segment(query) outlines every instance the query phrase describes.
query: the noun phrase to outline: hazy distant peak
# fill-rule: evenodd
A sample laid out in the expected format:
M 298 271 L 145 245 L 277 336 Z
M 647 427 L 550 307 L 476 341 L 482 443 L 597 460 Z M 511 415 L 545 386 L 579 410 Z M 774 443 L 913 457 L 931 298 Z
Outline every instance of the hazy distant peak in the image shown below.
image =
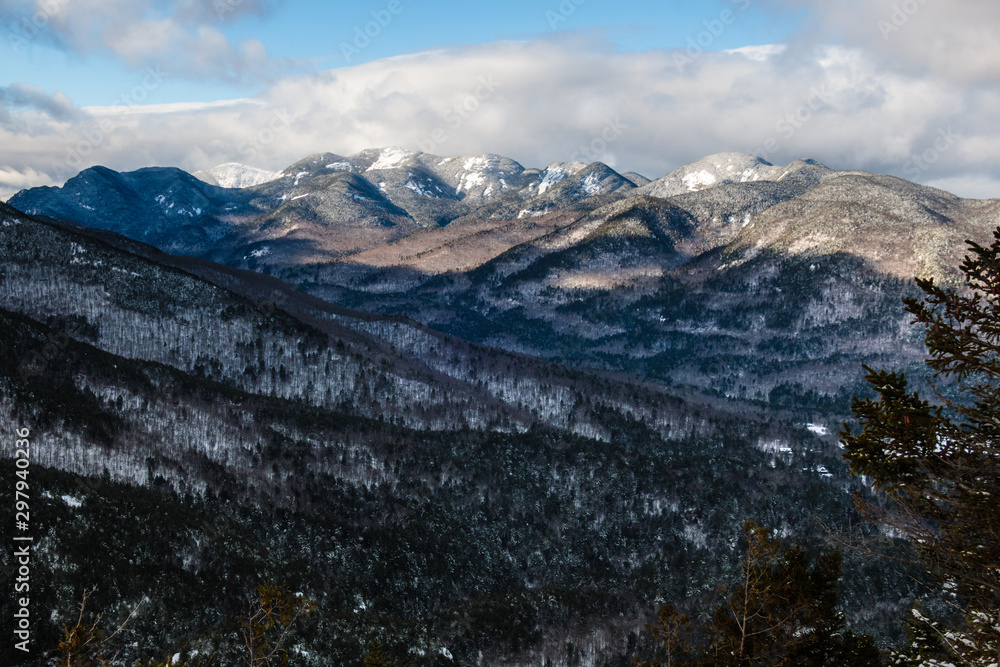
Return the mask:
M 238 163 L 225 163 L 209 169 L 196 172 L 191 175 L 206 183 L 225 188 L 243 188 L 252 187 L 275 180 L 281 176 L 281 172 L 273 172 Z

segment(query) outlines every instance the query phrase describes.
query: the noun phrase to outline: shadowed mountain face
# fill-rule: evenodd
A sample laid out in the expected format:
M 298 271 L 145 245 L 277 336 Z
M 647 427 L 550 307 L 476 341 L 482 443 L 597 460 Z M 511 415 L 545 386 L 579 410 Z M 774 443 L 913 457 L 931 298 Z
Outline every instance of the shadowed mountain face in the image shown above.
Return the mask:
M 383 148 L 347 157 L 334 154 L 311 156 L 265 182 L 244 189 L 212 187 L 176 170 L 148 169 L 123 175 L 99 168 L 87 170 L 61 188 L 22 191 L 9 202 L 24 211 L 70 219 L 87 226 L 112 230 L 167 250 L 269 273 L 331 302 L 368 311 L 404 315 L 465 339 L 575 365 L 613 369 L 731 396 L 844 410 L 863 363 L 909 363 L 923 353 L 898 305 L 915 274 L 952 281 L 967 238 L 985 240 L 1000 220 L 1000 202 L 967 200 L 888 176 L 832 170 L 809 159 L 778 167 L 748 154 L 726 153 L 707 157 L 653 181 L 635 174 L 619 174 L 605 164 L 556 163 L 532 170 L 499 155 L 444 157 Z M 217 173 L 235 183 L 246 171 L 231 165 Z

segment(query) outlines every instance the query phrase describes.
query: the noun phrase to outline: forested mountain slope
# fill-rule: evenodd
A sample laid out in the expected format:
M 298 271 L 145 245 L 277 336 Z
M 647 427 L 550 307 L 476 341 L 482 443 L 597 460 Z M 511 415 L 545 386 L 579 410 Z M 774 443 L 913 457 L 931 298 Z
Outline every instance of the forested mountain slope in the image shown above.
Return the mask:
M 564 659 L 569 648 L 588 662 L 628 664 L 630 632 L 639 632 L 658 598 L 707 594 L 734 560 L 734 528 L 748 515 L 806 542 L 822 538 L 814 517 L 843 528 L 855 520 L 849 482 L 833 438 L 801 412 L 780 413 L 691 395 L 678 396 L 640 379 L 572 369 L 459 341 L 406 320 L 343 310 L 268 278 L 190 258 L 169 257 L 134 241 L 1 208 L 0 219 L 0 421 L 32 430 L 32 529 L 36 537 L 36 604 L 54 612 L 38 622 L 38 645 L 54 646 L 57 626 L 70 620 L 83 588 L 100 587 L 92 603 L 116 623 L 145 596 L 149 598 L 122 638 L 127 657 L 217 650 L 232 663 L 231 622 L 260 580 L 284 580 L 320 604 L 294 643 L 297 657 L 306 664 L 341 664 L 359 660 L 370 640 L 385 642 L 414 664 L 527 664 Z M 895 604 L 872 604 L 872 594 L 886 585 L 905 598 L 906 583 L 859 561 L 848 590 L 848 604 L 859 624 L 879 623 L 898 614 Z

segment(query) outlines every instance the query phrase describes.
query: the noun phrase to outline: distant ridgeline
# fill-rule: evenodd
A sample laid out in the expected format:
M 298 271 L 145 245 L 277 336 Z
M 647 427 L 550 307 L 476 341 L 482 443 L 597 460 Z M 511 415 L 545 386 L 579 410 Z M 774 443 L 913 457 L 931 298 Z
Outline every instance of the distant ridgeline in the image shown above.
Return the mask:
M 317 154 L 276 173 L 230 164 L 192 176 L 179 170 L 155 168 L 120 174 L 103 168 L 88 169 L 59 189 L 38 188 L 17 193 L 9 203 L 24 212 L 71 220 L 88 227 L 113 231 L 163 250 L 271 274 L 331 303 L 364 311 L 405 316 L 470 341 L 575 366 L 616 370 L 670 384 L 784 407 L 847 412 L 850 396 L 860 389 L 861 363 L 915 364 L 923 354 L 898 306 L 917 274 L 954 282 L 967 238 L 986 241 L 998 216 L 997 201 L 968 200 L 888 176 L 831 170 L 809 159 L 778 168 L 752 155 L 733 153 L 710 156 L 653 181 L 634 173 L 619 174 L 605 164 L 557 163 L 533 170 L 498 155 L 443 157 L 389 148 L 351 155 Z

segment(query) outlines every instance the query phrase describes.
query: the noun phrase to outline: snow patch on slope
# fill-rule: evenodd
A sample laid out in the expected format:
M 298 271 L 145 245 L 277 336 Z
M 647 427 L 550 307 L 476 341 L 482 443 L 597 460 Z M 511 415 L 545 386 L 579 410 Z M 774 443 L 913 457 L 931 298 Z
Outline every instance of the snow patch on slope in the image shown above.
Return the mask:
M 488 182 L 492 175 L 496 173 L 496 165 L 494 160 L 485 156 L 472 156 L 465 159 L 456 189 L 456 194 L 460 194 L 463 190 L 468 193 L 472 194 L 474 188 L 477 192 L 482 186 L 486 186 L 482 191 L 482 197 L 490 197 L 494 192 L 493 183 Z M 502 179 L 500 179 L 501 187 L 506 187 Z
M 697 191 L 716 184 L 717 180 L 716 176 L 707 170 L 702 170 L 687 175 L 682 178 L 682 182 L 691 191 Z
M 429 188 L 417 182 L 412 178 L 405 183 L 405 187 L 411 190 L 415 193 L 422 196 L 430 198 L 438 198 L 438 195 Z
M 366 171 L 372 171 L 398 168 L 402 162 L 416 153 L 397 147 L 384 148 L 380 153 L 379 157 Z
M 476 172 L 462 174 L 459 184 L 456 189 L 456 195 L 464 189 L 468 192 L 474 185 L 482 185 L 486 182 L 483 174 Z
M 560 164 L 550 165 L 543 173 L 543 177 L 538 186 L 538 194 L 542 194 L 569 176 Z
M 583 192 L 588 196 L 592 196 L 599 193 L 600 189 L 600 176 L 595 172 L 590 172 L 585 179 L 582 188 Z

